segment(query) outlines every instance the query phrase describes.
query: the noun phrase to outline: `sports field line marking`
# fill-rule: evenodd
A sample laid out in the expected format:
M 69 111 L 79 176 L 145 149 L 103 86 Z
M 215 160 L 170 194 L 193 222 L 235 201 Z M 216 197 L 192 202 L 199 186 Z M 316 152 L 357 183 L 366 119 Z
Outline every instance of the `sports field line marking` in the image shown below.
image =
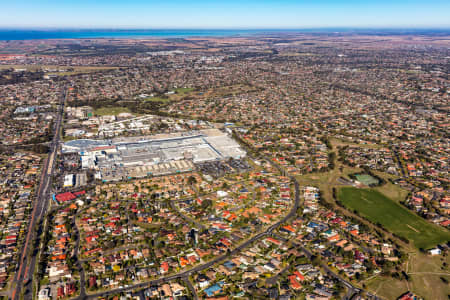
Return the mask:
M 413 227 L 408 224 L 406 224 L 409 228 L 418 233 L 420 233 L 420 231 L 419 231 Z
M 363 196 L 361 199 L 366 202 L 372 204 L 374 203 L 368 199 L 367 198 Z

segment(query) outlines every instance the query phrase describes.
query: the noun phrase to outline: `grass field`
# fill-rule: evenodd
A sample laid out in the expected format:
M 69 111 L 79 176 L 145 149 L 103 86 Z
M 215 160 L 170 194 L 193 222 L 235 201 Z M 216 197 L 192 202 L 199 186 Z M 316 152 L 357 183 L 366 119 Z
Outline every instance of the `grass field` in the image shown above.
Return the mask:
M 450 256 L 432 256 L 422 253 L 418 252 L 410 255 L 410 257 L 407 272 L 408 274 L 413 273 L 413 274 L 426 273 L 447 273 L 450 277 Z
M 383 148 L 383 145 L 375 144 L 363 144 L 347 141 L 333 137 L 332 138 L 331 136 L 330 141 L 333 146 L 333 147 L 344 146 L 353 146 L 361 148 L 367 148 L 376 149 Z
M 175 92 L 178 94 L 184 94 L 189 93 L 194 91 L 194 88 L 179 88 L 175 89 Z
M 383 299 L 390 299 L 388 300 L 397 299 L 401 295 L 409 290 L 408 286 L 406 281 L 402 280 L 402 281 L 395 279 L 391 277 L 383 277 L 379 276 L 375 278 L 368 281 L 367 285 L 370 291 Z
M 133 224 L 142 228 L 147 229 L 151 229 L 160 228 L 162 224 L 160 223 L 147 223 L 135 221 L 132 221 Z
M 361 170 L 357 168 L 353 168 L 345 166 L 341 172 L 339 169 L 340 164 L 338 161 L 336 168 L 328 172 L 309 173 L 307 174 L 296 176 L 297 180 L 301 186 L 314 186 L 320 189 L 322 196 L 325 200 L 329 202 L 333 202 L 332 193 L 332 187 L 340 185 L 337 181 L 340 176 L 347 178 L 349 174 L 360 172 Z
M 126 107 L 101 107 L 103 108 L 96 109 L 94 112 L 94 114 L 98 116 L 111 115 L 117 115 L 121 113 L 126 112 L 126 113 L 130 112 L 128 108 Z
M 168 103 L 172 101 L 176 101 L 180 100 L 185 96 L 195 92 L 196 91 L 192 88 L 178 88 L 174 90 L 175 94 L 172 94 L 162 97 L 157 96 L 153 97 L 149 97 L 143 100 L 149 102 L 153 102 Z
M 159 102 L 166 103 L 171 101 L 171 99 L 169 98 L 154 97 L 151 97 L 147 98 L 143 101 L 154 102 Z
M 77 137 L 69 136 L 65 136 L 64 138 L 63 136 L 63 141 L 66 142 L 77 139 Z
M 384 299 L 395 299 L 406 291 L 410 290 L 426 299 L 441 300 L 447 300 L 450 293 L 450 286 L 441 280 L 440 276 L 450 281 L 450 275 L 449 271 L 450 257 L 436 256 L 431 256 L 418 252 L 412 254 L 407 265 L 408 267 L 406 271 L 411 279 L 410 283 L 404 280 L 395 279 L 389 276 L 378 276 L 366 282 L 368 289 Z
M 386 182 L 384 185 L 375 187 L 374 190 L 376 190 L 380 192 L 386 196 L 390 199 L 395 201 L 399 203 L 400 202 L 405 200 L 409 192 L 405 189 L 402 188 L 398 185 L 392 183 L 387 180 L 388 178 L 392 178 L 393 177 L 389 177 L 384 173 L 378 172 L 375 172 L 376 175 L 386 180 Z
M 450 281 L 450 276 L 437 275 L 429 274 L 417 274 L 417 275 L 411 275 L 412 281 L 409 285 L 412 291 L 416 291 L 417 294 L 424 297 L 424 299 L 443 300 L 447 300 L 450 293 L 450 288 L 448 284 L 443 283 L 440 277 L 444 277 L 448 281 Z
M 408 239 L 413 242 L 415 247 L 427 249 L 439 244 L 450 240 L 450 232 L 447 230 L 436 225 L 429 223 L 420 217 L 411 212 L 394 201 L 388 198 L 376 190 L 372 189 L 359 189 L 351 187 L 341 187 L 338 192 L 338 198 L 346 207 L 352 210 L 357 210 L 363 216 L 373 222 L 382 224 L 385 228 L 391 232 Z

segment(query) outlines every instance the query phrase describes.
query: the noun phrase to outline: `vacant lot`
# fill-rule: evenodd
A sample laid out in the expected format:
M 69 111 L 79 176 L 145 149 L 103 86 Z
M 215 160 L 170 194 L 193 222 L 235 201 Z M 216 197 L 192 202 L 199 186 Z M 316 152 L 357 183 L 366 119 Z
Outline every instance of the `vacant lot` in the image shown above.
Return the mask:
M 131 111 L 126 107 L 101 107 L 103 108 L 96 109 L 94 113 L 98 116 L 111 115 L 117 115 L 121 113 L 128 113 Z
M 143 101 L 156 102 L 167 103 L 171 101 L 171 99 L 170 98 L 154 97 L 150 97 L 148 98 L 147 98 Z
M 410 258 L 408 262 L 406 271 L 411 279 L 410 282 L 393 278 L 390 276 L 378 276 L 366 281 L 367 286 L 369 290 L 384 299 L 395 299 L 400 295 L 410 290 L 426 299 L 441 300 L 448 300 L 448 295 L 450 295 L 450 286 L 443 281 L 440 277 L 450 281 L 450 274 L 449 270 L 450 256 L 431 256 L 418 252 L 410 254 Z
M 382 224 L 386 229 L 398 235 L 409 239 L 418 248 L 428 249 L 436 245 L 450 240 L 450 232 L 447 230 L 436 225 L 431 224 L 385 196 L 379 192 L 373 189 L 359 189 L 351 187 L 343 187 L 339 189 L 338 196 L 339 200 L 348 208 L 352 210 L 356 210 L 363 216 L 373 222 Z
M 366 282 L 368 289 L 382 299 L 386 299 L 390 300 L 393 299 L 397 299 L 401 295 L 409 290 L 408 286 L 406 281 L 402 281 L 395 279 L 391 277 L 386 277 L 378 276 Z
M 193 92 L 196 91 L 192 88 L 179 88 L 175 89 L 176 94 L 181 94 L 181 95 Z

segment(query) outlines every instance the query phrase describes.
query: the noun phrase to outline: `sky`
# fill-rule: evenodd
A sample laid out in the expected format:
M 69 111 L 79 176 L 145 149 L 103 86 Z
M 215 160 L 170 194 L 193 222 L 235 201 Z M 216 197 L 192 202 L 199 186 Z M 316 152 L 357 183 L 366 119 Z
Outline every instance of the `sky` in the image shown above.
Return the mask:
M 450 28 L 450 0 L 380 0 L 376 1 L 350 0 L 230 0 L 223 1 L 211 0 L 94 0 L 2 0 L 0 14 L 0 28 L 137 28 L 141 29 L 176 28 L 246 28 L 257 29 L 296 28 L 358 27 L 363 28 Z

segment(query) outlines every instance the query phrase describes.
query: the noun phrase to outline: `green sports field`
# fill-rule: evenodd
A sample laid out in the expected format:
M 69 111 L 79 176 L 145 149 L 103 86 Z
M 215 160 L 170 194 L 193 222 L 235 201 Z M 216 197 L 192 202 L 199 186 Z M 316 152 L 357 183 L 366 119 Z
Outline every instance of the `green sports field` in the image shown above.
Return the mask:
M 427 249 L 436 246 L 436 245 L 450 240 L 450 231 L 428 222 L 402 206 L 373 189 L 361 189 L 350 187 L 339 188 L 338 195 L 339 200 L 348 208 L 352 210 L 357 210 L 361 216 L 365 217 L 373 222 L 382 224 L 385 228 L 391 232 L 408 239 L 418 248 L 422 248 Z

